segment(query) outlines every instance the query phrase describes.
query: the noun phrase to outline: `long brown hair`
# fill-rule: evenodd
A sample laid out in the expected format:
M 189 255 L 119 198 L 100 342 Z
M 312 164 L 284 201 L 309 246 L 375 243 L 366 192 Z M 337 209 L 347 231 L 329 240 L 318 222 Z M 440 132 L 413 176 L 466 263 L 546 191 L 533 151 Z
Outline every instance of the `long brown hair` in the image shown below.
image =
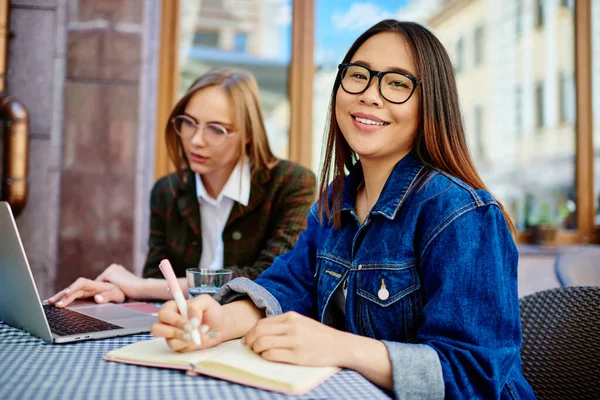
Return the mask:
M 177 173 L 180 179 L 182 178 L 182 169 L 190 167 L 180 137 L 176 134 L 171 120 L 177 116 L 183 114 L 188 102 L 198 91 L 211 86 L 220 86 L 226 93 L 233 108 L 234 130 L 242 136 L 242 157 L 248 157 L 252 165 L 252 173 L 262 170 L 270 169 L 277 163 L 277 159 L 272 153 L 267 136 L 261 109 L 257 82 L 251 74 L 245 71 L 226 67 L 218 67 L 210 70 L 196 79 L 191 85 L 184 96 L 177 103 L 170 114 L 165 131 L 166 144 L 169 157 L 177 169 Z
M 443 171 L 460 179 L 474 188 L 487 190 L 474 165 L 467 146 L 461 114 L 457 87 L 452 63 L 444 47 L 434 34 L 421 25 L 413 22 L 402 22 L 390 19 L 379 22 L 367 30 L 353 43 L 343 60 L 344 63 L 349 62 L 363 43 L 374 35 L 385 32 L 392 32 L 401 35 L 409 44 L 419 78 L 423 82 L 420 86 L 420 114 L 414 146 L 417 157 L 427 166 L 432 169 Z M 357 161 L 356 153 L 351 149 L 340 131 L 335 114 L 336 95 L 341 83 L 339 71 L 331 95 L 325 152 L 322 163 L 319 199 L 319 216 L 324 208 L 326 219 L 333 215 L 334 226 L 340 228 L 341 220 L 338 211 L 341 207 L 345 169 L 350 170 Z M 501 203 L 498 202 L 511 231 L 515 232 L 514 225 Z M 332 181 L 331 198 L 328 189 Z

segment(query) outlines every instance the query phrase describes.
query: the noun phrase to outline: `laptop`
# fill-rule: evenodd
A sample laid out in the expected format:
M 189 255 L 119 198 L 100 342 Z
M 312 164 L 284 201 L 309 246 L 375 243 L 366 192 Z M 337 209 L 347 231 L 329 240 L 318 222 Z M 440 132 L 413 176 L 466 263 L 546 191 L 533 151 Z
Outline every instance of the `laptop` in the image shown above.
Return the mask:
M 84 340 L 107 338 L 149 332 L 153 323 L 157 321 L 158 308 L 147 303 L 97 304 L 91 301 L 86 301 L 61 309 L 41 302 L 11 209 L 7 202 L 0 202 L 0 277 L 0 320 L 7 324 L 21 329 L 50 343 L 67 343 Z

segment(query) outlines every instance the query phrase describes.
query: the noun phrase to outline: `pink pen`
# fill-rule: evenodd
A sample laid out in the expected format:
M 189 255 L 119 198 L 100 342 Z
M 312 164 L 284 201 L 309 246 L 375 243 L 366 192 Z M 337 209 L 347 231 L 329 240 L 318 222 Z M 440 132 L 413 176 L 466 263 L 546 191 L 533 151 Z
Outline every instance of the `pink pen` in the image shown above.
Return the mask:
M 187 319 L 187 304 L 180 285 L 168 259 L 164 259 L 160 262 L 159 267 L 168 284 L 168 289 L 172 294 L 180 314 Z M 192 339 L 195 345 L 200 345 L 201 342 L 198 330 L 194 328 L 191 333 Z

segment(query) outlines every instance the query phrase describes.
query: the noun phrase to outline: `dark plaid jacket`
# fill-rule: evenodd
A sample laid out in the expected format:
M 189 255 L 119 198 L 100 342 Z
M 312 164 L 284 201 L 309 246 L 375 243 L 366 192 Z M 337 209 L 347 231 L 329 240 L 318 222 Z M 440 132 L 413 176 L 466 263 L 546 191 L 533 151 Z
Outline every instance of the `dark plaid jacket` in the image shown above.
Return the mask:
M 247 207 L 235 202 L 223 232 L 224 250 L 224 268 L 232 269 L 235 276 L 242 276 L 253 279 L 270 266 L 274 258 L 290 250 L 294 245 L 301 231 L 305 230 L 307 213 L 316 196 L 316 177 L 310 170 L 288 161 L 280 160 L 278 164 L 269 171 L 260 171 L 252 175 L 249 202 Z M 186 268 L 197 268 L 201 257 L 202 247 L 200 214 L 195 185 L 194 173 L 190 170 L 185 170 L 182 183 L 175 173 L 164 177 L 156 182 L 152 190 L 150 203 L 151 207 L 149 250 L 143 273 L 144 277 L 163 278 L 157 264 L 164 258 L 169 258 L 177 276 L 184 277 Z

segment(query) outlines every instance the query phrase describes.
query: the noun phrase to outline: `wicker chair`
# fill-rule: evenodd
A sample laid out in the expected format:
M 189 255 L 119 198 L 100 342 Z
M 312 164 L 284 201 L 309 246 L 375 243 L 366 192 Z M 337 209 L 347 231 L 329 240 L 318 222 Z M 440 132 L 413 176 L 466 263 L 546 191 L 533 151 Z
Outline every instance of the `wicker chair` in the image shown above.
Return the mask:
M 555 271 L 557 279 L 561 286 L 600 286 L 600 246 L 596 245 L 586 245 L 588 246 L 563 247 L 557 256 L 555 262 Z
M 600 287 L 563 287 L 543 291 L 524 297 L 520 301 L 520 307 L 523 336 L 523 344 L 521 352 L 523 364 L 523 374 L 531 385 L 539 399 L 600 399 Z

